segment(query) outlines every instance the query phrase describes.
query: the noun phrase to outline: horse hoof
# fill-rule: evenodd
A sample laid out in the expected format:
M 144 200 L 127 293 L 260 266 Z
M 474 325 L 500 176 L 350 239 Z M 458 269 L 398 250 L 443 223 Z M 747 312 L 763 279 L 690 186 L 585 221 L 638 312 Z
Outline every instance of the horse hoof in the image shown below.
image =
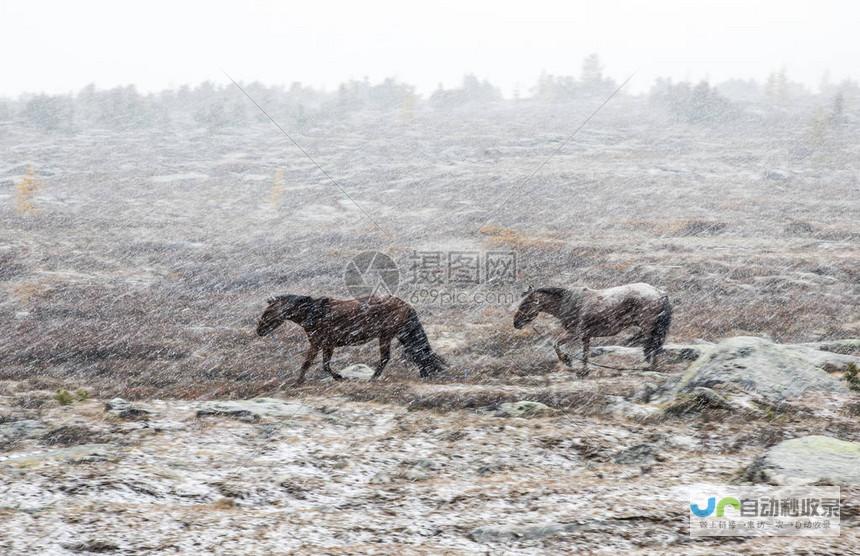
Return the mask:
M 590 371 L 583 371 L 581 370 L 576 372 L 576 376 L 579 378 L 586 378 L 590 373 Z
M 336 373 L 332 373 L 332 376 L 335 381 L 343 381 L 344 379 L 345 378 L 341 375 Z
M 291 386 L 294 388 L 296 388 L 301 386 L 304 384 L 304 380 L 297 380 L 293 382 Z

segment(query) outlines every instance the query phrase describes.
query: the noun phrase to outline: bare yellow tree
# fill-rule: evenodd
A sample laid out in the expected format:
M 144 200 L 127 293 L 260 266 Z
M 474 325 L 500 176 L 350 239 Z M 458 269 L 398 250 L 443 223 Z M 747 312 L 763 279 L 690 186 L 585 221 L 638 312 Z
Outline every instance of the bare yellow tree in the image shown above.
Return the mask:
M 282 198 L 285 191 L 285 186 L 284 169 L 278 168 L 275 173 L 270 194 L 270 201 L 272 206 L 276 209 L 280 208 Z
M 30 214 L 36 212 L 36 208 L 33 204 L 33 198 L 40 187 L 40 182 L 35 176 L 32 166 L 28 166 L 27 174 L 16 184 L 16 209 L 19 214 Z

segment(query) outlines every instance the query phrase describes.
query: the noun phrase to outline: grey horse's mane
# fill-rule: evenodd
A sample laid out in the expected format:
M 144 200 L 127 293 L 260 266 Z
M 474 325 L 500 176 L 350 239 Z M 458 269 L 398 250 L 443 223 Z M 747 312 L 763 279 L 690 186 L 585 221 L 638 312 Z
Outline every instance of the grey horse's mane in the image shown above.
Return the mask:
M 543 287 L 533 290 L 533 293 L 545 294 L 559 299 L 559 313 L 558 317 L 564 319 L 573 319 L 577 317 L 581 308 L 583 295 L 587 288 L 580 287 L 569 289 L 558 287 Z
M 533 290 L 533 293 L 538 293 L 551 295 L 556 296 L 562 296 L 570 291 L 560 287 L 542 287 Z

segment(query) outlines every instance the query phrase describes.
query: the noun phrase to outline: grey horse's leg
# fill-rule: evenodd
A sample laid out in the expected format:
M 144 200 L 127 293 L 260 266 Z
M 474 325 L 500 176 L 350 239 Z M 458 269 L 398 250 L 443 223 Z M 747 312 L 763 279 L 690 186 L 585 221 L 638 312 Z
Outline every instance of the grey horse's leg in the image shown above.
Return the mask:
M 376 379 L 382 374 L 383 370 L 390 360 L 390 351 L 392 338 L 379 337 L 380 360 L 374 373 L 371 379 Z
M 588 360 L 590 352 L 590 337 L 584 336 L 582 339 L 583 351 L 582 362 L 582 366 L 581 370 L 576 373 L 581 379 L 589 374 L 588 364 Z
M 305 360 L 302 365 L 300 369 L 299 376 L 295 384 L 295 385 L 299 385 L 303 383 L 305 379 L 305 375 L 307 371 L 313 363 L 319 349 L 317 345 L 311 344 L 308 349 Z
M 330 362 L 333 352 L 334 348 L 331 346 L 325 346 L 323 349 L 323 366 L 324 370 L 328 373 L 337 381 L 343 380 L 343 376 L 335 372 L 331 369 Z
M 657 367 L 657 362 L 658 354 L 655 352 L 650 355 L 650 370 L 652 371 L 656 371 Z

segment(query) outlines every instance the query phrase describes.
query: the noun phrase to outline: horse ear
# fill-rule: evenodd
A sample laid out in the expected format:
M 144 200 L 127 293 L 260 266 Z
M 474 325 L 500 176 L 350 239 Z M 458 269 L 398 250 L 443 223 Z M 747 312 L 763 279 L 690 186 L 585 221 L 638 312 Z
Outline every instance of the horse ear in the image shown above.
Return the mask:
M 528 295 L 534 291 L 534 289 L 532 285 L 529 285 L 527 290 L 526 291 L 522 293 L 522 297 L 524 297 Z
M 276 297 L 270 297 L 265 301 L 269 304 L 270 304 L 274 303 L 277 299 Z

